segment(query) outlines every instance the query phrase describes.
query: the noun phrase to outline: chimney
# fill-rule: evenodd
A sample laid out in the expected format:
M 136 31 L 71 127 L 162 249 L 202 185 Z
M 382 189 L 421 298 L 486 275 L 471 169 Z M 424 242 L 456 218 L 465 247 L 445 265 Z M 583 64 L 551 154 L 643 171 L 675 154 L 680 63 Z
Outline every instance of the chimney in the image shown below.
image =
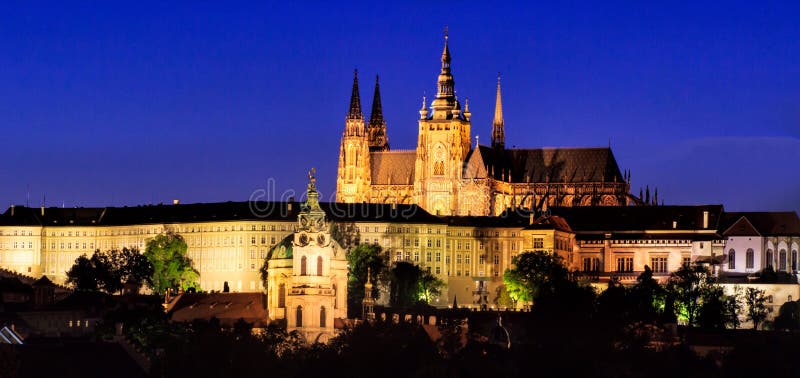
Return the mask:
M 43 217 L 45 214 L 45 207 L 43 204 L 40 208 L 41 216 Z
M 12 204 L 10 207 L 10 215 L 13 216 L 14 216 L 15 207 L 16 206 Z
M 709 213 L 708 211 L 704 211 L 703 214 L 703 228 L 706 229 L 708 228 L 709 218 Z
M 178 199 L 173 199 L 173 205 L 178 205 L 180 204 L 180 200 Z

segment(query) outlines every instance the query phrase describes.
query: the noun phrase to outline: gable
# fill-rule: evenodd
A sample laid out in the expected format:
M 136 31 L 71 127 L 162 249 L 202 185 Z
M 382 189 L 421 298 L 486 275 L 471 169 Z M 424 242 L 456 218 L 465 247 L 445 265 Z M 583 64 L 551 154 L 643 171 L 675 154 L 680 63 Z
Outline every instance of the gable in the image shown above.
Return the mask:
M 746 217 L 742 216 L 722 233 L 725 236 L 761 236 L 758 231 Z

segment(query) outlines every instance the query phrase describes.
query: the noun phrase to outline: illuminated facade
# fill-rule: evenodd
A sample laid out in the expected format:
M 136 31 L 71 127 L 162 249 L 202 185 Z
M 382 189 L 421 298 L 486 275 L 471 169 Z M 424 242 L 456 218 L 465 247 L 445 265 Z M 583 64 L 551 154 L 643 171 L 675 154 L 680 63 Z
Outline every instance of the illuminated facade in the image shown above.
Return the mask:
M 473 216 L 436 217 L 415 205 L 319 203 L 327 222 L 350 225 L 360 243 L 379 244 L 393 261 L 408 261 L 427 269 L 447 283 L 447 290 L 432 304 L 445 307 L 456 298 L 461 306 L 493 305 L 504 271 L 510 267 L 512 258 L 523 251 L 541 250 L 560 254 L 571 270 L 599 283 L 615 277 L 624 282 L 633 282 L 646 265 L 656 271 L 656 278 L 664 279 L 686 262 L 724 262 L 730 249 L 735 249 L 735 270 L 742 266 L 747 270 L 745 242 L 749 237 L 720 219 L 725 214 L 720 206 L 555 207 L 536 217 L 525 211 L 510 212 L 497 217 Z M 233 292 L 263 292 L 259 270 L 266 258 L 280 256 L 282 248 L 292 246 L 292 256 L 283 267 L 285 274 L 270 274 L 270 280 L 294 276 L 295 270 L 300 268 L 298 248 L 293 243 L 303 229 L 298 222 L 302 205 L 294 202 L 229 202 L 218 203 L 96 208 L 46 208 L 12 207 L 0 216 L 0 267 L 34 277 L 46 275 L 58 284 L 66 281 L 65 273 L 80 255 L 113 248 L 134 247 L 143 250 L 147 239 L 168 230 L 182 234 L 188 245 L 188 252 L 200 274 L 200 287 L 206 291 L 222 291 L 226 281 Z M 766 264 L 769 249 L 773 249 L 773 267 L 790 273 L 794 271 L 793 252 L 800 239 L 800 227 L 793 226 L 764 238 L 765 253 L 754 258 L 754 269 Z M 336 270 L 337 258 L 323 257 L 323 279 L 307 274 L 310 280 L 330 280 L 324 269 L 338 277 L 330 283 L 341 291 L 344 272 Z M 278 292 L 268 295 L 271 317 L 292 319 L 289 305 L 280 306 Z M 308 236 L 307 272 L 315 271 L 317 258 L 321 253 Z M 330 306 L 332 315 L 345 308 L 343 296 L 338 296 Z M 334 242 L 327 247 L 343 255 Z M 789 212 L 784 218 L 796 220 L 798 215 Z M 782 248 L 786 250 L 785 264 L 780 262 Z M 722 273 L 728 273 L 728 266 L 722 265 Z M 389 296 L 381 295 L 378 305 Z M 725 230 L 732 234 L 726 242 Z
M 361 108 L 357 74 L 354 80 L 350 104 L 340 147 L 336 197 L 338 202 L 353 203 L 387 203 L 416 204 L 435 215 L 498 215 L 509 208 L 537 209 L 553 206 L 625 205 L 638 200 L 629 195 L 630 176 L 621 173 L 610 148 L 558 148 L 522 149 L 506 147 L 500 83 L 498 78 L 495 109 L 490 147 L 472 143 L 469 102 L 465 101 L 463 108 L 455 93 L 455 81 L 452 73 L 449 47 L 446 36 L 436 95 L 429 108 L 424 97 L 419 111 L 417 147 L 412 150 L 390 150 L 377 82 L 370 121 L 366 124 Z

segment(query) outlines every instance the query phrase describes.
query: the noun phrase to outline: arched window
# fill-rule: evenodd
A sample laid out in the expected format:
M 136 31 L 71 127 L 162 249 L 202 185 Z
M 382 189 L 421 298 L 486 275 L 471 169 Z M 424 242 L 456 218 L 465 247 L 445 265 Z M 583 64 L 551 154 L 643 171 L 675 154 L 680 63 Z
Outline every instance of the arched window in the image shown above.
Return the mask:
M 728 269 L 730 270 L 734 270 L 735 268 L 735 251 L 734 249 L 730 249 L 728 255 Z
M 322 256 L 318 256 L 317 259 L 317 276 L 322 276 L 323 274 L 323 260 Z
M 434 163 L 434 175 L 444 175 L 444 162 L 442 161 L 438 161 Z
M 326 327 L 326 309 L 323 305 L 320 309 L 320 317 L 319 326 L 322 328 Z
M 773 251 L 770 249 L 768 249 L 766 253 L 766 262 L 765 266 L 768 267 L 773 267 Z
M 791 256 L 791 268 L 792 272 L 798 271 L 797 270 L 798 258 L 798 254 L 797 250 L 793 250 Z
M 296 311 L 296 326 L 298 327 L 302 327 L 303 325 L 303 311 L 302 306 L 297 306 Z
M 286 287 L 284 283 L 280 283 L 282 284 L 279 284 L 278 295 L 278 307 L 281 308 L 285 307 Z
M 787 257 L 786 250 L 782 249 L 779 252 L 779 259 L 778 263 L 780 272 L 781 271 L 785 271 L 787 266 Z
M 746 268 L 749 269 L 753 269 L 754 267 L 754 253 L 753 249 L 749 248 L 746 252 Z
M 301 269 L 300 275 L 305 276 L 307 273 L 307 260 L 306 256 L 302 256 L 301 261 L 301 265 L 300 269 Z

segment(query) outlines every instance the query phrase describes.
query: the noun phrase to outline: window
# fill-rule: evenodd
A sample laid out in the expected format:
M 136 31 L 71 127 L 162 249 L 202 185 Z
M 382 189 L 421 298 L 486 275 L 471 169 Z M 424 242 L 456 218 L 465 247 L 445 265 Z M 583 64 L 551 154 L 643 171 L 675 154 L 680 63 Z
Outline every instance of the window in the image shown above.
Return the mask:
M 296 311 L 296 326 L 298 327 L 302 327 L 303 324 L 302 319 L 303 321 L 302 310 L 303 312 L 302 306 L 297 306 Z
M 432 260 L 432 253 L 430 252 L 426 252 L 426 262 L 431 262 Z
M 256 243 L 256 238 L 257 237 L 253 236 L 251 238 L 251 245 L 255 245 Z
M 667 271 L 667 257 L 655 257 L 651 258 L 651 263 L 653 272 L 658 273 L 666 273 Z
M 320 316 L 319 325 L 321 328 L 325 328 L 326 326 L 326 310 L 324 306 L 323 305 L 320 309 Z
M 427 241 L 427 247 L 430 247 L 428 248 L 432 247 L 432 241 L 433 240 L 429 239 Z
M 494 265 L 499 265 L 500 258 L 498 257 L 501 257 L 497 254 L 496 253 L 493 257 L 493 261 Z
M 797 250 L 793 250 L 791 256 L 791 269 L 793 272 L 797 271 L 797 266 L 798 254 Z
M 436 266 L 435 269 L 435 274 L 441 274 L 441 268 L 438 266 Z
M 770 249 L 768 249 L 766 253 L 766 267 L 773 267 L 773 251 Z
M 471 255 L 469 254 L 465 254 L 465 262 L 466 264 L 470 264 L 471 260 Z
M 451 261 L 451 258 L 449 253 L 446 253 L 445 256 L 445 263 L 449 265 Z
M 301 273 L 299 273 L 303 276 L 305 276 L 307 273 L 307 260 L 306 256 L 302 256 L 301 261 L 301 267 L 300 265 Z
M 397 251 L 396 254 L 396 258 L 395 260 L 397 261 L 401 261 L 402 259 L 402 253 L 401 251 Z
M 419 262 L 420 255 L 419 251 L 415 251 L 414 254 L 414 262 Z
M 436 241 L 436 247 L 439 248 L 441 247 L 441 241 L 442 240 L 438 239 Z
M 479 264 L 481 265 L 485 264 L 485 255 L 480 255 L 479 258 Z
M 617 265 L 616 267 L 616 271 L 619 272 L 632 272 L 633 270 L 633 257 L 618 257 L 616 260 Z
M 419 239 L 414 239 L 414 247 L 419 247 Z
M 730 270 L 734 270 L 735 268 L 735 251 L 734 249 L 730 249 L 728 255 L 728 269 Z
M 436 252 L 435 257 L 436 259 L 435 260 L 436 262 L 440 262 L 441 260 L 441 252 Z
M 280 285 L 279 283 L 278 302 L 278 307 L 281 308 L 285 307 L 286 289 L 286 285 L 282 282 Z
M 691 257 L 683 257 L 682 262 L 682 264 L 683 266 L 688 268 L 691 264 Z
M 746 254 L 746 269 L 753 269 L 754 267 L 754 253 L 753 249 L 747 249 Z
M 779 252 L 779 260 L 778 262 L 780 271 L 784 271 L 786 270 L 787 262 L 787 257 L 786 250 L 782 249 Z
M 599 271 L 600 261 L 599 263 L 599 258 L 593 257 L 587 257 L 583 258 L 583 271 L 586 272 L 597 272 Z
M 322 276 L 323 274 L 323 260 L 322 256 L 318 256 L 317 259 L 317 276 Z
M 457 264 L 461 264 L 462 262 L 462 256 L 459 252 L 457 255 L 456 253 L 456 262 Z
M 536 249 L 542 249 L 543 247 L 543 238 L 534 238 L 533 241 L 533 248 Z

